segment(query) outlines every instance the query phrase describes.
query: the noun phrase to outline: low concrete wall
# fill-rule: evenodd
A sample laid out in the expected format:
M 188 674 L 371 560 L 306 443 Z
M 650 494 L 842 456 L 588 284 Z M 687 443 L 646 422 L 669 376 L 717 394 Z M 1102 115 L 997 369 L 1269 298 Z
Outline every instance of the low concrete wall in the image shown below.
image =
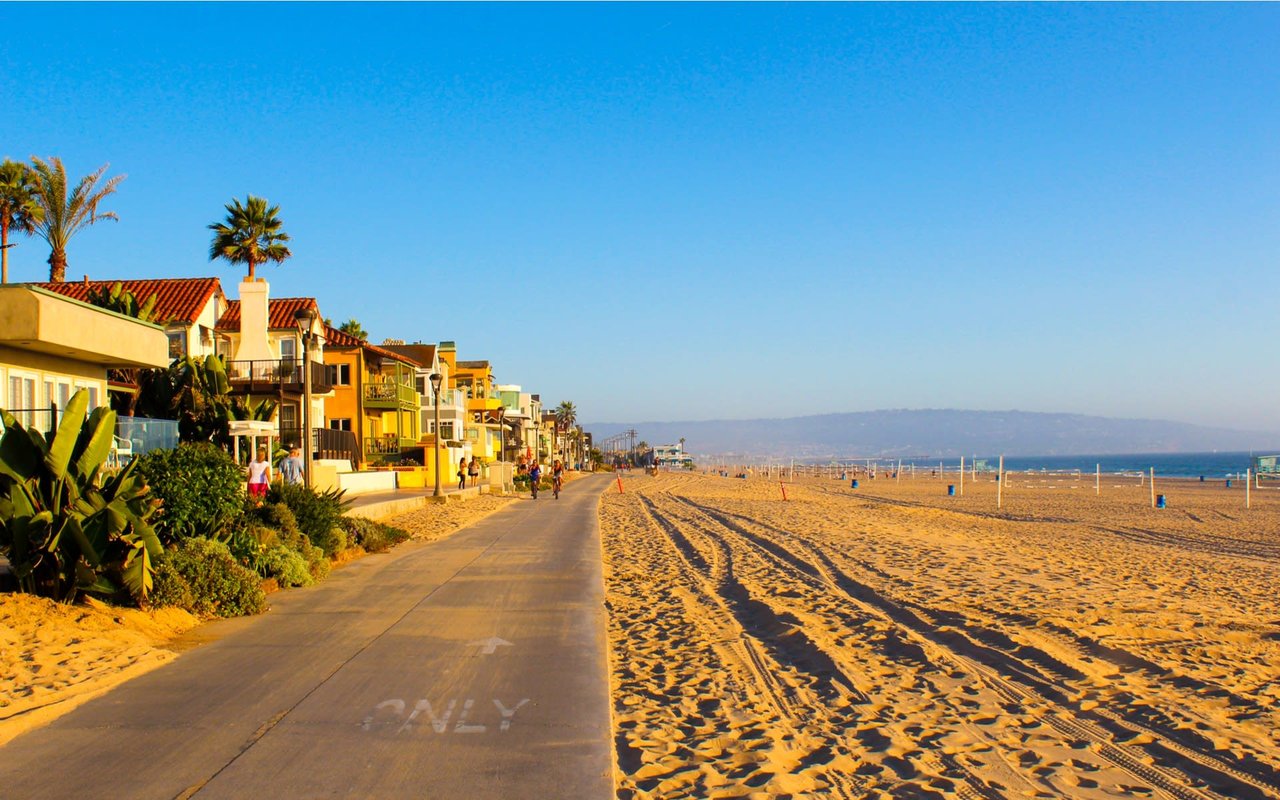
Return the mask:
M 339 487 L 351 495 L 373 492 L 381 492 L 392 491 L 397 488 L 396 473 L 392 472 L 352 472 L 337 474 Z

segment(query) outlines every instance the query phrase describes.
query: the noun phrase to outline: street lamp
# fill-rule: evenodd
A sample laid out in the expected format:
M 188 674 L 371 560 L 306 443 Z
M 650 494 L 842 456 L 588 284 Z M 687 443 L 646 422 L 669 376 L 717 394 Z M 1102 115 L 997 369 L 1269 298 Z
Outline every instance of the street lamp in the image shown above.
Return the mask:
M 434 404 L 434 421 L 435 435 L 434 439 L 435 459 L 434 467 L 435 479 L 434 497 L 442 497 L 440 451 L 440 389 L 444 376 L 440 373 L 433 373 L 428 377 L 433 390 Z
M 310 377 L 310 347 L 313 336 L 312 329 L 316 314 L 311 308 L 303 308 L 295 313 L 294 318 L 302 338 L 303 350 L 302 372 L 303 392 L 304 397 L 302 419 L 302 445 L 304 453 L 304 482 L 309 489 L 312 485 L 311 407 L 312 401 L 312 387 Z
M 505 406 L 499 406 L 497 413 L 500 440 L 499 457 L 499 461 L 505 463 L 505 432 L 504 428 Z

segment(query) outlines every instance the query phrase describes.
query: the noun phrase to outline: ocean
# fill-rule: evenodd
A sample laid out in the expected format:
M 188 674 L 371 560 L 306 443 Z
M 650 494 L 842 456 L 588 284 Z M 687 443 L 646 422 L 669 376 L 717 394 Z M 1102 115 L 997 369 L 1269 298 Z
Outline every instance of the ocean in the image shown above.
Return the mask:
M 1214 452 L 1210 453 L 1172 453 L 1059 456 L 1006 456 L 1004 462 L 1006 471 L 1082 472 L 1093 473 L 1097 465 L 1104 474 L 1145 473 L 1153 467 L 1157 476 L 1219 478 L 1244 474 L 1245 470 L 1253 468 L 1254 452 Z M 989 470 L 997 468 L 998 456 L 979 456 L 979 470 L 984 459 Z M 938 460 L 915 460 L 917 470 L 924 468 L 936 468 Z M 945 468 L 949 471 L 958 469 L 958 458 L 945 459 Z M 882 467 L 892 462 L 886 458 L 878 461 Z M 966 469 L 970 468 L 970 458 L 966 458 Z

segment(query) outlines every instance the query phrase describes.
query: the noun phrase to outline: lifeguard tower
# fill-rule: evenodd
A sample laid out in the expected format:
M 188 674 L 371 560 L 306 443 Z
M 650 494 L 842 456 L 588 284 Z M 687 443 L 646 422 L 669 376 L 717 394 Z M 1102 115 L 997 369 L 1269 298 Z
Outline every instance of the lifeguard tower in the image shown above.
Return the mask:
M 1263 481 L 1280 481 L 1280 455 L 1263 455 L 1254 457 L 1254 473 L 1257 477 L 1258 483 L 1260 487 Z

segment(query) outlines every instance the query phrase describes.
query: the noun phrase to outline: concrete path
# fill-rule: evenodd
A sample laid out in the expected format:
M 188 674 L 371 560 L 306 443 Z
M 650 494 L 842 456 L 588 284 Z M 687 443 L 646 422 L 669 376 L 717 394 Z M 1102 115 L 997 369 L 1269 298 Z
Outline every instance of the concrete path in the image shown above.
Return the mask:
M 547 492 L 534 501 L 527 498 L 439 543 L 403 545 L 390 554 L 366 557 L 336 572 L 320 586 L 272 595 L 273 611 L 257 619 L 228 621 L 202 630 L 216 639 L 0 749 L 0 796 L 9 798 L 127 797 L 132 798 L 545 798 L 605 799 L 613 796 L 604 610 L 596 506 L 606 478 L 594 477 L 569 483 L 558 502 Z

